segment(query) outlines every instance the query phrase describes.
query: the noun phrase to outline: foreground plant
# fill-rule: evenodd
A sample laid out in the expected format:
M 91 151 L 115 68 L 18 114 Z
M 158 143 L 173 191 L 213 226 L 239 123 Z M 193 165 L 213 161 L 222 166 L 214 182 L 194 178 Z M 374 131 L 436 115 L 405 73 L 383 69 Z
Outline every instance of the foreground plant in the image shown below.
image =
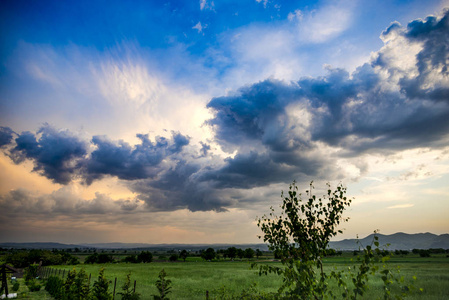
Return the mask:
M 171 280 L 165 278 L 167 275 L 164 269 L 162 269 L 159 274 L 158 277 L 159 278 L 156 282 L 156 286 L 158 290 L 159 294 L 160 295 L 153 295 L 154 299 L 157 300 L 168 300 L 170 299 L 166 296 L 172 291 L 170 291 L 171 287 Z
M 131 281 L 130 277 L 131 275 L 132 274 L 128 273 L 124 284 L 122 287 L 122 292 L 119 292 L 118 295 L 121 295 L 122 298 L 120 299 L 125 300 L 139 300 L 140 298 L 140 294 L 136 293 L 132 288 L 131 290 Z
M 269 215 L 256 220 L 263 233 L 263 240 L 282 262 L 282 267 L 267 265 L 261 265 L 259 269 L 260 274 L 274 273 L 283 277 L 283 283 L 279 289 L 277 298 L 300 299 L 314 299 L 333 298 L 356 299 L 363 296 L 368 287 L 369 276 L 380 272 L 384 285 L 384 299 L 391 299 L 391 284 L 400 282 L 388 268 L 385 264 L 387 258 L 383 257 L 376 237 L 374 242 L 375 248 L 370 245 L 363 249 L 363 256 L 358 258 L 356 266 L 348 270 L 332 271 L 329 275 L 323 270 L 323 259 L 326 253 L 331 238 L 343 232 L 336 227 L 349 219 L 343 217 L 344 210 L 350 206 L 352 200 L 346 197 L 346 188 L 340 184 L 333 191 L 328 183 L 327 195 L 319 198 L 312 194 L 313 185 L 310 183 L 310 190 L 306 191 L 307 199 L 303 199 L 294 181 L 290 186 L 287 197 L 282 193 L 283 202 L 281 206 L 282 212 L 278 217 L 272 207 Z M 335 279 L 342 292 L 338 295 L 329 288 L 329 283 Z M 405 286 L 400 295 L 395 295 L 395 298 L 400 298 L 410 287 Z M 376 264 L 380 262 L 384 263 L 381 269 Z

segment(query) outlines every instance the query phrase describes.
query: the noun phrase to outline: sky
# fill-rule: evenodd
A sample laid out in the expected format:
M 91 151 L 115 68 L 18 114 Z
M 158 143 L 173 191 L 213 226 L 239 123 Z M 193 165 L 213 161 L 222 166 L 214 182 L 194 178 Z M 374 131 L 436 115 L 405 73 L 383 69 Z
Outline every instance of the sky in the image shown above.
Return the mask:
M 342 183 L 353 202 L 344 214 L 351 219 L 340 227 L 344 232 L 333 239 L 363 237 L 378 229 L 382 234 L 431 232 L 437 234 L 449 233 L 449 1 L 350 0 L 334 1 L 226 0 L 174 1 L 36 1 L 2 0 L 0 8 L 0 242 L 46 242 L 79 243 L 121 242 L 138 243 L 260 243 L 256 219 L 282 203 L 281 193 L 295 180 L 304 197 L 312 180 L 316 196 L 324 195 L 327 183 L 334 187 Z

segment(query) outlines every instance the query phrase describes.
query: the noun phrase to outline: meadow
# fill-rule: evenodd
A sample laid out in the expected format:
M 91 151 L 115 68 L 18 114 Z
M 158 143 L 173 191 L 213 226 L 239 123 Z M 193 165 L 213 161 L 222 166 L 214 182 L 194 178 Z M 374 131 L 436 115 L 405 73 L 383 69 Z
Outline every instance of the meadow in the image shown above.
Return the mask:
M 83 269 L 92 276 L 91 283 L 95 280 L 101 267 L 105 267 L 105 276 L 112 281 L 117 277 L 117 285 L 116 292 L 120 291 L 127 274 L 131 272 L 131 281 L 136 280 L 136 291 L 141 294 L 141 299 L 153 299 L 152 295 L 158 294 L 154 284 L 160 271 L 164 269 L 167 274 L 167 279 L 172 280 L 172 291 L 169 299 L 206 299 L 206 290 L 210 299 L 215 299 L 222 295 L 238 295 L 244 290 L 248 290 L 255 284 L 258 290 L 266 292 L 275 292 L 281 283 L 281 278 L 275 275 L 259 276 L 257 269 L 251 269 L 251 263 L 255 261 L 204 261 L 197 257 L 189 257 L 186 262 L 181 261 L 175 262 L 155 262 L 143 264 L 118 263 L 69 266 L 53 266 L 52 268 L 69 271 L 75 267 L 78 270 Z M 400 273 L 407 281 L 411 281 L 413 276 L 418 277 L 414 285 L 418 289 L 406 299 L 449 299 L 449 258 L 444 255 L 435 255 L 425 258 L 410 254 L 403 257 L 395 256 L 389 262 L 390 268 L 400 267 Z M 350 260 L 355 258 L 350 253 L 346 253 L 341 257 L 331 257 L 325 259 L 325 271 L 329 272 L 333 269 L 346 268 L 354 265 Z M 380 278 L 374 278 L 369 284 L 370 287 L 364 299 L 374 299 L 382 297 L 382 286 Z M 279 264 L 278 262 L 267 260 L 259 263 Z M 109 287 L 112 292 L 113 282 Z M 419 292 L 419 288 L 423 288 L 423 292 Z M 332 288 L 337 289 L 336 284 Z M 117 295 L 115 299 L 121 299 Z

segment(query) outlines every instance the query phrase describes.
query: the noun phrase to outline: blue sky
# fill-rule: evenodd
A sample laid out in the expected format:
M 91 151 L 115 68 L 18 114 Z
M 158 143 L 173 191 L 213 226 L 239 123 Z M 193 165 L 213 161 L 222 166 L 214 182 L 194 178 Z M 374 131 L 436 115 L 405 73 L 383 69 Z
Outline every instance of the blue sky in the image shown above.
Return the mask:
M 328 182 L 335 186 L 341 181 L 355 199 L 347 213 L 351 218 L 341 238 L 367 235 L 377 228 L 383 233 L 406 232 L 447 233 L 449 149 L 448 1 L 200 1 L 151 1 L 115 2 L 1 1 L 0 127 L 0 206 L 2 210 L 0 241 L 106 242 L 111 241 L 161 243 L 228 243 L 257 242 L 258 229 L 253 220 L 280 202 L 280 193 L 295 179 L 304 191 L 312 179 L 319 194 Z

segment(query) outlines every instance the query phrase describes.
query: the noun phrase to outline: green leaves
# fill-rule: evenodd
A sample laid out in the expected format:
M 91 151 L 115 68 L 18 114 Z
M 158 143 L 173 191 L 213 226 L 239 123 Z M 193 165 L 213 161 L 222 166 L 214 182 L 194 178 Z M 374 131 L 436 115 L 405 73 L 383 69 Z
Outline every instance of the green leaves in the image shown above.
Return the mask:
M 352 202 L 345 197 L 346 189 L 340 184 L 333 193 L 328 183 L 327 197 L 317 198 L 312 192 L 313 188 L 312 181 L 306 193 L 309 196 L 307 200 L 302 199 L 295 182 L 289 186 L 288 197 L 284 197 L 284 192 L 281 195 L 283 202 L 281 206 L 282 212 L 280 216 L 276 216 L 272 208 L 269 216 L 264 215 L 257 222 L 263 233 L 263 240 L 269 243 L 269 248 L 277 253 L 285 267 L 283 271 L 275 268 L 264 266 L 260 267 L 260 274 L 275 273 L 284 277 L 283 284 L 279 290 L 279 294 L 284 292 L 288 295 L 300 296 L 304 298 L 321 295 L 319 299 L 328 292 L 327 276 L 323 271 L 321 258 L 326 255 L 326 249 L 331 238 L 341 231 L 336 229 L 339 223 L 347 221 L 342 216 L 343 212 Z M 318 275 L 315 268 L 320 270 Z
M 369 277 L 378 273 L 384 284 L 384 299 L 392 299 L 391 284 L 400 284 L 403 291 L 401 295 L 395 295 L 395 299 L 401 299 L 413 286 L 403 285 L 404 279 L 393 273 L 386 264 L 390 257 L 388 251 L 379 249 L 379 241 L 377 235 L 374 235 L 373 242 L 365 247 L 361 245 L 360 250 L 362 254 L 357 256 L 354 267 L 345 270 L 333 271 L 328 275 L 323 270 L 322 259 L 325 255 L 330 239 L 343 231 L 337 229 L 338 225 L 349 220 L 349 218 L 343 218 L 343 211 L 351 205 L 352 200 L 346 197 L 346 189 L 341 183 L 333 191 L 328 183 L 327 195 L 319 198 L 312 194 L 313 186 L 311 181 L 310 190 L 305 191 L 309 198 L 303 199 L 297 192 L 298 188 L 294 181 L 289 188 L 288 197 L 284 197 L 284 193 L 280 194 L 282 198 L 281 213 L 278 217 L 271 206 L 269 215 L 256 219 L 259 227 L 263 233 L 263 240 L 268 243 L 269 249 L 275 253 L 275 257 L 279 258 L 283 264 L 283 268 L 266 265 L 259 266 L 259 275 L 273 273 L 283 277 L 283 282 L 278 291 L 278 298 L 297 299 L 337 299 L 336 295 L 328 288 L 330 280 L 336 280 L 339 287 L 343 290 L 340 295 L 345 299 L 362 299 L 368 287 Z M 382 269 L 378 266 L 382 262 Z

